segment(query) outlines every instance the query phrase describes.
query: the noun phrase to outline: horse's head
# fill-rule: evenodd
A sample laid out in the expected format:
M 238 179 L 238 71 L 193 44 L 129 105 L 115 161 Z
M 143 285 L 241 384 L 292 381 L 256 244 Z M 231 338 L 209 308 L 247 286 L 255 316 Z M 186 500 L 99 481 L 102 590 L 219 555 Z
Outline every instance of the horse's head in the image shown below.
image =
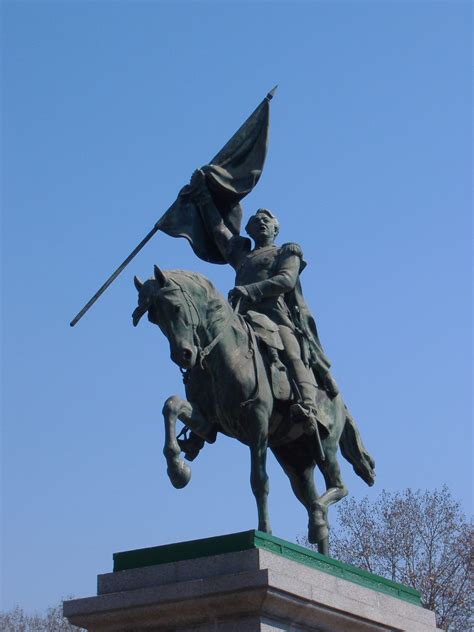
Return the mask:
M 199 323 L 194 301 L 187 291 L 179 284 L 173 280 L 172 275 L 168 276 L 155 265 L 154 272 L 154 277 L 142 283 L 136 276 L 134 280 L 135 286 L 138 291 L 138 306 L 134 311 L 132 317 L 134 326 L 136 326 L 143 315 L 148 312 L 148 320 L 154 324 L 158 325 L 170 343 L 171 359 L 179 366 L 184 369 L 189 369 L 195 366 L 198 354 L 198 343 L 196 329 Z

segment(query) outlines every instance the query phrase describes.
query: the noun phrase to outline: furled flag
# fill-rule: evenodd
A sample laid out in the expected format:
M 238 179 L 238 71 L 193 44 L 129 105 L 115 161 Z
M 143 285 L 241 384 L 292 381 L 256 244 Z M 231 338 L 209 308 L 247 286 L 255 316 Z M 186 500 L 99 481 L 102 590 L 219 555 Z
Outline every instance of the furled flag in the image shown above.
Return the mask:
M 216 206 L 222 216 L 224 222 L 234 235 L 239 235 L 242 212 L 239 201 L 252 190 L 261 176 L 267 149 L 269 121 L 269 103 L 276 91 L 274 87 L 256 109 L 217 155 L 202 169 L 206 175 L 207 185 Z M 202 219 L 198 208 L 193 201 L 191 187 L 187 184 L 181 190 L 176 200 L 154 226 L 71 321 L 69 325 L 74 326 L 94 304 L 125 268 L 159 230 L 173 237 L 184 237 L 189 241 L 195 253 L 203 260 L 214 263 L 225 263 Z
M 262 173 L 267 151 L 269 124 L 269 103 L 275 92 L 275 87 L 267 96 L 215 157 L 206 165 L 202 167 L 211 196 L 226 225 L 233 234 L 239 235 L 242 215 L 241 201 L 256 185 Z M 225 263 L 214 241 L 200 215 L 199 210 L 192 198 L 190 185 L 186 185 L 181 190 L 176 200 L 159 221 L 159 229 L 172 237 L 184 237 L 189 241 L 196 255 L 206 261 L 214 263 Z

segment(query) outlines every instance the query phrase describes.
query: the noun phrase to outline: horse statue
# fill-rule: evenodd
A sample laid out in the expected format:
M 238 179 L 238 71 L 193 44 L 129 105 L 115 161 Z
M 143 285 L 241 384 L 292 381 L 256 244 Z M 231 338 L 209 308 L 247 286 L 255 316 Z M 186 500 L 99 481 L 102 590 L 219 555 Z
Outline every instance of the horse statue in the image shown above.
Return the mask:
M 323 389 L 317 389 L 316 402 L 319 415 L 324 416 L 325 424 L 317 434 L 308 434 L 304 427 L 291 419 L 289 412 L 292 399 L 289 383 L 286 396 L 282 396 L 283 387 L 275 390 L 263 342 L 245 317 L 238 314 L 207 278 L 200 274 L 181 270 L 162 271 L 155 265 L 153 278 L 142 282 L 135 276 L 135 285 L 138 291 L 138 305 L 133 314 L 133 325 L 137 325 L 141 317 L 146 313 L 150 322 L 159 326 L 169 342 L 171 358 L 183 371 L 187 400 L 174 395 L 166 400 L 163 410 L 165 425 L 165 443 L 163 452 L 166 458 L 168 475 L 175 488 L 182 488 L 190 481 L 191 467 L 180 458 L 182 442 L 176 432 L 176 423 L 179 419 L 200 443 L 195 453 L 185 455 L 191 461 L 205 442 L 214 443 L 218 431 L 247 445 L 251 456 L 251 487 L 257 503 L 259 530 L 271 533 L 267 501 L 269 482 L 266 470 L 267 448 L 271 450 L 289 478 L 294 494 L 308 512 L 308 541 L 316 545 L 319 552 L 327 555 L 329 551 L 328 507 L 345 497 L 348 491 L 342 479 L 337 457 L 338 447 L 360 477 L 371 487 L 375 481 L 374 462 L 365 449 L 356 424 L 339 394 L 331 399 Z M 322 495 L 318 495 L 314 481 L 314 469 L 316 464 L 324 476 L 326 490 Z

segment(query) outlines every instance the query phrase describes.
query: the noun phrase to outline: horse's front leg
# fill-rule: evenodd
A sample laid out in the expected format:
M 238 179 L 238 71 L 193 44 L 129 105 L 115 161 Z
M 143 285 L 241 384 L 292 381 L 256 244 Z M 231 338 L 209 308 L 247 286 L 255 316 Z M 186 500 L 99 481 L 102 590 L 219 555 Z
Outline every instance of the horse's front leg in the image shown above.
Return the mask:
M 211 442 L 215 439 L 215 429 L 200 413 L 196 406 L 188 401 L 176 396 L 171 396 L 166 401 L 163 408 L 163 413 L 165 425 L 165 442 L 163 453 L 167 462 L 167 469 L 168 475 L 174 487 L 178 488 L 182 488 L 187 485 L 191 477 L 191 468 L 179 456 L 181 451 L 176 434 L 176 422 L 178 419 L 182 421 L 201 438 L 206 439 Z
M 268 439 L 268 415 L 263 412 L 251 414 L 250 422 L 253 432 L 249 443 L 251 460 L 251 487 L 256 500 L 258 513 L 258 529 L 264 532 L 271 533 L 270 521 L 269 517 L 268 508 L 269 479 L 266 470 L 266 462 Z

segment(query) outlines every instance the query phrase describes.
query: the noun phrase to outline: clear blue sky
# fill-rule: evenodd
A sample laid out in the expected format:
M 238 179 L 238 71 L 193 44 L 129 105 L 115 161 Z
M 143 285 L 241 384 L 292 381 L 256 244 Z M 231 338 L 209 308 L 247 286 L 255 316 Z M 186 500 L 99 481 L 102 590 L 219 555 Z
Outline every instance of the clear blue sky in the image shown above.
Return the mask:
M 354 497 L 408 487 L 432 489 L 446 483 L 468 512 L 471 487 L 470 247 L 471 133 L 470 53 L 471 11 L 469 2 L 399 2 L 3 2 L 2 62 L 3 234 L 3 607 L 43 608 L 67 594 L 93 595 L 96 573 L 111 571 L 112 552 L 255 528 L 256 510 L 249 484 L 249 451 L 238 443 L 221 437 L 193 465 L 193 478 L 186 490 L 174 491 L 165 473 L 161 406 L 168 394 L 184 393 L 178 368 L 170 362 L 167 342 L 146 320 L 135 330 L 130 317 L 137 299 L 132 276 L 150 277 L 153 264 L 198 270 L 209 276 L 224 293 L 233 285 L 232 270 L 198 261 L 185 241 L 158 235 L 74 330 L 69 320 L 167 208 L 194 169 L 212 157 L 274 84 L 281 86 L 272 104 L 271 143 L 264 176 L 245 204 L 246 214 L 264 204 L 281 218 L 281 241 L 299 241 L 309 264 L 303 276 L 306 297 L 317 318 L 322 340 L 345 398 L 377 463 L 378 484 L 370 490 L 344 465 L 345 480 Z M 270 510 L 275 535 L 292 540 L 306 529 L 306 516 L 272 456 Z

